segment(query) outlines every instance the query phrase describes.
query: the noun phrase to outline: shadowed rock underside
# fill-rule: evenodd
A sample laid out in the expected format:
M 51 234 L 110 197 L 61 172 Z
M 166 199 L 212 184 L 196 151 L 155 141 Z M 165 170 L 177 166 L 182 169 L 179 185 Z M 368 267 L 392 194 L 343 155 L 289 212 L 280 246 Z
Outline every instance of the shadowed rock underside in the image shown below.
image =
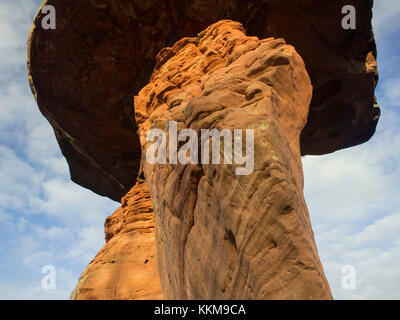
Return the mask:
M 373 135 L 379 116 L 379 109 L 374 100 L 374 90 L 377 79 L 376 62 L 376 50 L 371 26 L 372 0 L 351 0 L 357 11 L 357 30 L 342 30 L 341 23 L 343 6 L 349 4 L 347 0 L 258 0 L 232 0 L 228 1 L 206 0 L 112 0 L 46 0 L 43 4 L 55 5 L 57 15 L 57 30 L 44 30 L 41 26 L 43 14 L 39 12 L 35 20 L 29 38 L 28 49 L 29 80 L 40 110 L 52 125 L 61 149 L 68 162 L 73 181 L 97 193 L 118 201 L 127 193 L 136 181 L 141 156 L 136 124 L 132 111 L 132 98 L 147 84 L 155 66 L 155 58 L 160 50 L 187 36 L 192 37 L 210 25 L 222 19 L 231 19 L 242 23 L 248 35 L 257 36 L 261 39 L 270 37 L 283 38 L 296 49 L 305 62 L 314 90 L 307 123 L 301 135 L 301 154 L 323 154 L 362 143 Z

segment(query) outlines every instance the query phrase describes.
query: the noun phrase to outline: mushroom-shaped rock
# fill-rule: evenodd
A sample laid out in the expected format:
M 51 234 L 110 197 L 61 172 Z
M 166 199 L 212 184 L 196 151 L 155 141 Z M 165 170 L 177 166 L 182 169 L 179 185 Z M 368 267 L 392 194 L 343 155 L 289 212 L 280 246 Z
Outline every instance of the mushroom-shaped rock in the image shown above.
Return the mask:
M 130 222 L 140 220 L 144 208 L 149 222 L 154 209 L 154 230 L 142 237 L 140 233 L 117 232 L 83 274 L 72 297 L 79 298 L 113 298 L 135 298 L 130 289 L 143 285 L 146 277 L 118 277 L 128 269 L 146 271 L 141 264 L 126 265 L 123 259 L 107 270 L 104 263 L 118 255 L 128 255 L 128 261 L 141 261 L 148 252 L 157 253 L 159 279 L 155 288 L 141 291 L 140 297 L 159 297 L 159 283 L 166 299 L 328 299 L 332 296 L 320 262 L 303 193 L 303 178 L 301 155 L 327 153 L 365 142 L 374 132 L 380 114 L 374 98 L 377 75 L 375 46 L 371 29 L 372 1 L 353 1 L 357 19 L 355 30 L 343 29 L 341 12 L 347 1 L 279 0 L 255 1 L 140 1 L 104 0 L 76 1 L 48 0 L 44 4 L 56 7 L 58 27 L 54 30 L 41 29 L 42 13 L 36 17 L 29 41 L 29 79 L 40 109 L 53 126 L 62 150 L 69 163 L 72 180 L 101 194 L 117 200 L 128 191 L 139 175 L 145 179 L 152 202 L 143 206 L 125 199 L 121 209 L 109 221 L 118 221 L 105 229 L 108 236 L 116 230 L 134 231 L 142 225 Z M 120 242 L 137 244 L 143 238 L 149 246 L 147 251 L 119 251 Z M 107 283 L 96 279 L 108 271 L 109 279 L 125 279 L 110 291 Z M 154 146 L 164 146 L 163 137 L 168 137 L 168 146 L 155 152 Z M 158 132 L 158 145 L 149 137 L 149 132 Z M 246 152 L 242 156 L 244 140 Z
M 56 29 L 42 29 L 42 20 L 45 14 L 40 11 L 36 17 L 29 37 L 28 54 L 29 80 L 40 110 L 52 125 L 62 151 L 68 162 L 72 180 L 97 193 L 118 201 L 127 193 L 134 184 L 140 170 L 141 149 L 137 133 L 137 127 L 132 110 L 132 98 L 146 85 L 155 66 L 155 58 L 160 50 L 187 36 L 192 37 L 213 23 L 223 19 L 230 19 L 242 23 L 248 35 L 262 39 L 270 37 L 284 38 L 287 43 L 294 46 L 305 62 L 313 87 L 313 97 L 306 125 L 301 135 L 301 154 L 323 154 L 365 142 L 374 134 L 380 111 L 374 100 L 374 89 L 377 81 L 376 50 L 371 26 L 372 0 L 350 0 L 356 11 L 356 29 L 345 30 L 342 26 L 342 8 L 350 2 L 346 0 L 263 0 L 235 0 L 225 1 L 209 0 L 169 1 L 137 0 L 45 0 L 42 6 L 53 5 L 56 10 Z

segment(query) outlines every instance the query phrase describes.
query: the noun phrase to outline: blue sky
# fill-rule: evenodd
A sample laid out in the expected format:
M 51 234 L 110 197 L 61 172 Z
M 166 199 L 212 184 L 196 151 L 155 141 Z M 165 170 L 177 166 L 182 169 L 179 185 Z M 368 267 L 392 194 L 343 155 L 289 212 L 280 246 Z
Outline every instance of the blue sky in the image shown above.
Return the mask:
M 66 162 L 61 154 L 50 125 L 40 113 L 28 86 L 26 71 L 26 39 L 35 14 L 42 0 L 0 0 L 0 283 L 0 299 L 67 299 L 75 285 L 80 274 L 104 243 L 103 220 L 118 207 L 118 203 L 99 196 L 71 182 Z M 400 299 L 400 127 L 398 123 L 400 119 L 400 0 L 376 0 L 373 20 L 378 48 L 378 61 L 380 81 L 377 91 L 378 100 L 383 112 L 376 135 L 366 144 L 324 156 L 303 158 L 305 174 L 305 193 L 320 255 L 335 298 L 340 299 Z M 57 284 L 56 290 L 44 290 L 41 286 L 42 275 L 41 270 L 44 265 L 55 265 Z M 341 285 L 343 265 L 353 265 L 356 271 L 356 289 L 344 290 Z

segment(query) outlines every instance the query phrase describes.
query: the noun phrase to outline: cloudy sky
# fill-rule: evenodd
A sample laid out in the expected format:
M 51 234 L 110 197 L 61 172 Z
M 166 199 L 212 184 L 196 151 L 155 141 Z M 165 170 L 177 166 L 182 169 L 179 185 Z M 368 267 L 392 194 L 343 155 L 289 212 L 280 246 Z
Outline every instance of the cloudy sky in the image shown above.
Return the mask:
M 118 203 L 99 196 L 71 182 L 66 161 L 62 156 L 50 126 L 38 110 L 28 85 L 26 73 L 26 39 L 35 14 L 42 0 L 0 0 L 0 299 L 67 299 L 75 285 L 80 274 L 104 243 L 103 220 L 118 207 Z M 398 123 L 400 119 L 400 0 L 375 0 L 374 25 L 377 43 L 380 78 L 377 94 L 383 113 L 377 132 L 373 139 L 364 145 L 320 157 L 307 157 L 303 159 L 305 174 L 305 193 L 321 258 L 335 298 L 340 299 L 400 299 L 400 127 Z M 56 290 L 46 290 L 42 288 L 42 268 L 46 265 L 53 265 L 56 269 Z M 344 266 L 352 266 L 355 271 L 355 289 L 345 289 L 342 285 Z

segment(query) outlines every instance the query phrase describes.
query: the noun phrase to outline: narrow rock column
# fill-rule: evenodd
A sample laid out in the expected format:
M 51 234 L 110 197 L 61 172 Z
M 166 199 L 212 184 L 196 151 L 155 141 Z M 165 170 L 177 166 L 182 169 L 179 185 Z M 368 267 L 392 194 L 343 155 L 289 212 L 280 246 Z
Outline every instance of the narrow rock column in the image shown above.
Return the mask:
M 156 240 L 160 278 L 164 296 L 168 299 L 332 299 L 331 293 L 320 262 L 303 193 L 303 180 L 299 136 L 306 123 L 312 92 L 312 86 L 303 61 L 292 46 L 286 44 L 283 39 L 260 39 L 246 36 L 242 25 L 236 22 L 225 20 L 210 26 L 196 37 L 182 39 L 171 48 L 165 48 L 158 54 L 156 66 L 150 81 L 135 98 L 135 115 L 142 147 L 142 165 L 154 207 L 156 227 Z M 232 133 L 237 129 L 254 129 L 254 171 L 248 175 L 237 175 L 236 169 L 242 165 L 224 163 L 224 152 L 220 154 L 221 164 L 172 164 L 167 152 L 167 164 L 150 164 L 146 159 L 146 154 L 153 142 L 146 141 L 146 135 L 150 129 L 159 128 L 168 135 L 170 121 L 177 121 L 178 131 L 187 128 L 195 129 L 199 138 L 201 129 L 228 129 Z M 226 143 L 221 138 L 221 151 Z
M 103 248 L 90 263 L 80 277 L 77 286 L 71 295 L 71 299 L 82 300 L 123 300 L 162 299 L 163 295 L 158 275 L 154 231 L 154 221 L 153 210 L 148 189 L 144 181 L 139 180 L 136 184 L 122 199 L 122 205 L 112 215 L 107 218 L 105 223 L 106 243 Z

